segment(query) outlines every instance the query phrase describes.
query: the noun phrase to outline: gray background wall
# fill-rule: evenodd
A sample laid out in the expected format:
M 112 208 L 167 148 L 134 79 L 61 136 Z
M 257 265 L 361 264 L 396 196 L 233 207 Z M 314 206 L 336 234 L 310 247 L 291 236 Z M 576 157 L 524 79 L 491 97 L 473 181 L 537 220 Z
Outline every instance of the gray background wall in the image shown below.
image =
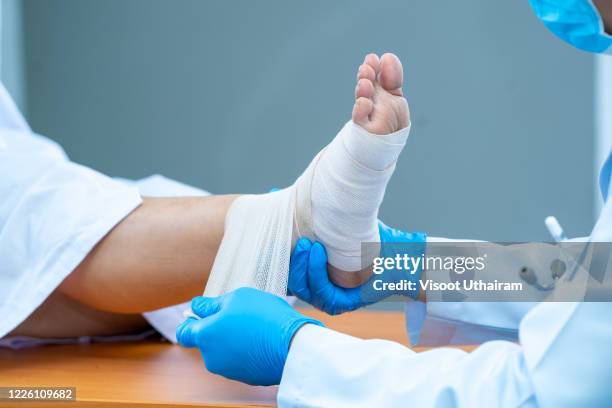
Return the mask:
M 542 222 L 545 215 L 556 214 L 570 235 L 588 234 L 593 220 L 593 57 L 573 50 L 551 36 L 535 18 L 526 1 L 448 0 L 321 1 L 172 0 L 26 0 L 23 4 L 25 97 L 28 119 L 35 130 L 60 142 L 74 160 L 114 176 L 140 178 L 156 172 L 218 193 L 267 191 L 270 187 L 289 185 L 350 116 L 356 69 L 367 52 L 393 51 L 403 59 L 406 73 L 405 90 L 412 109 L 413 133 L 390 186 L 380 215 L 387 223 L 436 235 L 501 240 L 549 239 Z

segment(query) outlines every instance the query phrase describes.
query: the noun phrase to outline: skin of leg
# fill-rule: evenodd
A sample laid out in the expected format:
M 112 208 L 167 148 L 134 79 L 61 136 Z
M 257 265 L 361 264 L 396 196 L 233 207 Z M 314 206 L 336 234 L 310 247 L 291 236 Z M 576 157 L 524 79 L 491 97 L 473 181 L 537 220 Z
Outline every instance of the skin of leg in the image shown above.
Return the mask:
M 82 304 L 97 310 L 115 313 L 140 313 L 184 302 L 203 292 L 224 232 L 225 215 L 237 195 L 220 195 L 204 197 L 144 198 L 142 204 L 105 236 L 59 287 L 59 291 Z
M 593 2 L 600 14 L 604 23 L 605 28 L 607 33 L 612 35 L 612 0 L 594 0 Z
M 30 317 L 9 335 L 23 335 L 44 338 L 56 337 L 95 336 L 123 334 L 146 329 L 148 325 L 140 313 L 181 303 L 202 294 L 223 236 L 225 216 L 236 195 L 221 195 L 204 197 L 143 198 L 143 203 L 116 226 L 99 242 L 83 261 Z
M 27 336 L 39 338 L 62 338 L 86 336 L 101 336 L 126 334 L 146 331 L 150 326 L 140 314 L 119 314 L 97 310 L 80 303 L 59 291 L 55 291 L 45 301 L 29 318 L 14 330 L 9 336 Z

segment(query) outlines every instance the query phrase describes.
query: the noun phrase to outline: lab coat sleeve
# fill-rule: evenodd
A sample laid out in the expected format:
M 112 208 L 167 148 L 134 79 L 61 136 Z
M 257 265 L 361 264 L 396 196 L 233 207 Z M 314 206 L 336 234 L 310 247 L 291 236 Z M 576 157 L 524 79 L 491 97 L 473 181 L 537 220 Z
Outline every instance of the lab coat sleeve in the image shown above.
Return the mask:
M 612 371 L 612 303 L 608 302 L 552 303 L 542 303 L 526 316 L 520 327 L 520 340 L 523 347 L 527 365 L 538 402 L 543 407 L 559 408 L 566 407 L 609 407 L 612 400 L 612 389 L 611 385 Z
M 415 353 L 395 343 L 378 340 L 361 340 L 323 328 L 306 325 L 296 334 L 287 359 L 278 395 L 279 405 L 291 407 L 411 406 L 464 407 L 518 406 L 565 407 L 608 407 L 611 400 L 612 356 L 612 302 L 550 303 L 535 306 L 521 322 L 519 330 L 520 345 L 503 341 L 487 342 L 469 354 L 457 350 L 441 348 L 421 353 Z
M 288 356 L 278 394 L 278 402 L 280 407 L 395 407 L 404 406 L 427 407 L 479 407 L 504 406 L 513 407 L 533 404 L 533 391 L 524 357 L 520 347 L 513 343 L 502 341 L 489 342 L 469 354 L 458 349 L 444 348 L 418 353 L 393 342 L 378 340 L 362 340 L 313 325 L 306 325 L 295 336 Z
M 480 302 L 468 299 L 460 302 L 442 301 L 431 301 L 438 293 L 426 293 L 428 301 L 425 305 L 411 304 L 406 305 L 407 321 L 412 322 L 407 325 L 412 343 L 433 346 L 449 344 L 476 344 L 495 339 L 516 341 L 520 320 L 538 303 L 532 302 L 488 301 Z M 487 270 L 476 273 L 473 279 L 486 281 L 507 280 L 509 276 L 516 276 L 522 266 L 528 265 L 537 271 L 547 269 L 551 259 L 556 255 L 557 251 L 551 246 L 551 255 L 539 261 L 547 267 L 536 267 L 526 247 L 520 245 L 504 246 L 482 241 L 428 237 L 427 246 L 428 255 L 435 255 L 436 251 L 446 251 L 449 243 L 457 243 L 456 250 L 465 250 L 468 255 L 472 252 L 486 251 L 487 261 Z M 535 299 L 539 294 L 542 300 L 547 294 L 538 293 L 536 289 L 529 287 L 525 290 L 531 290 Z M 541 276 L 540 280 L 545 282 L 546 276 Z M 437 280 L 443 280 L 437 275 Z M 469 243 L 474 243 L 473 248 Z M 539 250 L 544 254 L 544 249 Z
M 69 161 L 61 148 L 49 139 L 32 134 L 27 129 L 19 130 L 0 127 L 3 145 L 0 151 L 0 266 L 0 338 L 10 332 L 30 315 L 81 262 L 98 242 L 115 226 L 142 202 L 137 188 L 125 185 L 93 170 Z
M 468 300 L 460 302 L 407 302 L 405 310 L 408 334 L 413 345 L 439 346 L 451 344 L 477 344 L 496 339 L 517 341 L 519 324 L 525 315 L 539 303 L 537 302 L 522 302 L 500 301 L 477 302 Z M 539 282 L 549 283 L 551 278 L 547 274 L 550 263 L 559 256 L 557 249 L 553 245 L 541 244 L 538 248 L 533 244 L 523 245 L 501 246 L 486 242 L 490 262 L 495 262 L 487 271 L 475 277 L 486 281 L 505 280 L 509 276 L 515 276 L 523 266 L 529 266 L 537 272 Z M 438 243 L 446 244 L 456 242 L 461 244 L 461 248 L 466 248 L 465 243 L 473 242 L 477 244 L 485 241 L 428 237 L 428 250 Z M 527 286 L 526 290 L 531 290 L 531 298 L 541 301 L 547 297 L 550 292 L 540 291 L 533 287 Z M 579 243 L 588 241 L 588 237 L 571 239 L 567 242 Z

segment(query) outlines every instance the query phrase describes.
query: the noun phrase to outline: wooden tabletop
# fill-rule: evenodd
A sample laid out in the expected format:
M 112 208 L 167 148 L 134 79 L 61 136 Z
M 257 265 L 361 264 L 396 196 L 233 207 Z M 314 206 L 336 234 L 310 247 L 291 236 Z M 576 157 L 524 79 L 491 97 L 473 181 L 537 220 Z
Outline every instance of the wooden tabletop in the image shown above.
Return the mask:
M 48 346 L 17 351 L 0 349 L 0 387 L 16 386 L 49 387 L 76 387 L 77 402 L 65 403 L 43 402 L 27 406 L 56 407 L 144 407 L 148 408 L 178 406 L 236 407 L 249 406 L 275 406 L 277 387 L 253 387 L 225 379 L 207 372 L 198 352 L 169 344 L 149 341 L 136 343 Z M 360 311 L 333 317 L 309 309 L 301 311 L 322 321 L 330 328 L 362 338 L 382 338 L 408 345 L 403 313 L 397 312 Z M 8 402 L 3 405 L 0 401 L 0 407 L 17 407 L 26 405 Z

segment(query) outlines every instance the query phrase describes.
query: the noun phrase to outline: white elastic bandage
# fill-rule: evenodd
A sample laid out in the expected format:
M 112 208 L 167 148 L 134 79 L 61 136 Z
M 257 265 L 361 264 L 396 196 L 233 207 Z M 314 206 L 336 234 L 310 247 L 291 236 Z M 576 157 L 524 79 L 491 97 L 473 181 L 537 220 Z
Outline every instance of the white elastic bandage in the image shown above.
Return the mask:
M 373 135 L 349 121 L 330 144 L 318 154 L 305 171 L 292 186 L 280 191 L 261 195 L 244 195 L 235 200 L 226 216 L 224 236 L 211 271 L 204 296 L 217 296 L 243 286 L 252 287 L 282 296 L 286 295 L 289 265 L 292 243 L 297 237 L 303 236 L 320 241 L 327 249 L 329 262 L 336 267 L 346 271 L 356 271 L 362 269 L 361 242 L 379 242 L 377 218 L 387 183 L 394 170 L 396 161 L 408 137 L 409 128 L 386 136 Z
M 378 210 L 382 202 L 387 184 L 393 173 L 397 159 L 405 144 L 409 133 L 409 128 L 384 136 L 371 134 L 352 122 L 348 122 L 325 150 L 315 169 L 310 193 L 312 209 L 313 231 L 316 239 L 325 245 L 330 264 L 344 271 L 358 271 L 365 267 L 377 254 L 361 254 L 361 244 L 367 242 L 379 242 L 378 220 Z M 374 245 L 367 248 L 374 249 Z
M 241 287 L 251 287 L 282 296 L 287 294 L 288 271 L 291 252 L 291 241 L 295 198 L 293 186 L 277 192 L 260 195 L 243 195 L 233 202 L 226 216 L 224 236 L 216 256 L 204 294 L 206 296 L 217 296 Z

